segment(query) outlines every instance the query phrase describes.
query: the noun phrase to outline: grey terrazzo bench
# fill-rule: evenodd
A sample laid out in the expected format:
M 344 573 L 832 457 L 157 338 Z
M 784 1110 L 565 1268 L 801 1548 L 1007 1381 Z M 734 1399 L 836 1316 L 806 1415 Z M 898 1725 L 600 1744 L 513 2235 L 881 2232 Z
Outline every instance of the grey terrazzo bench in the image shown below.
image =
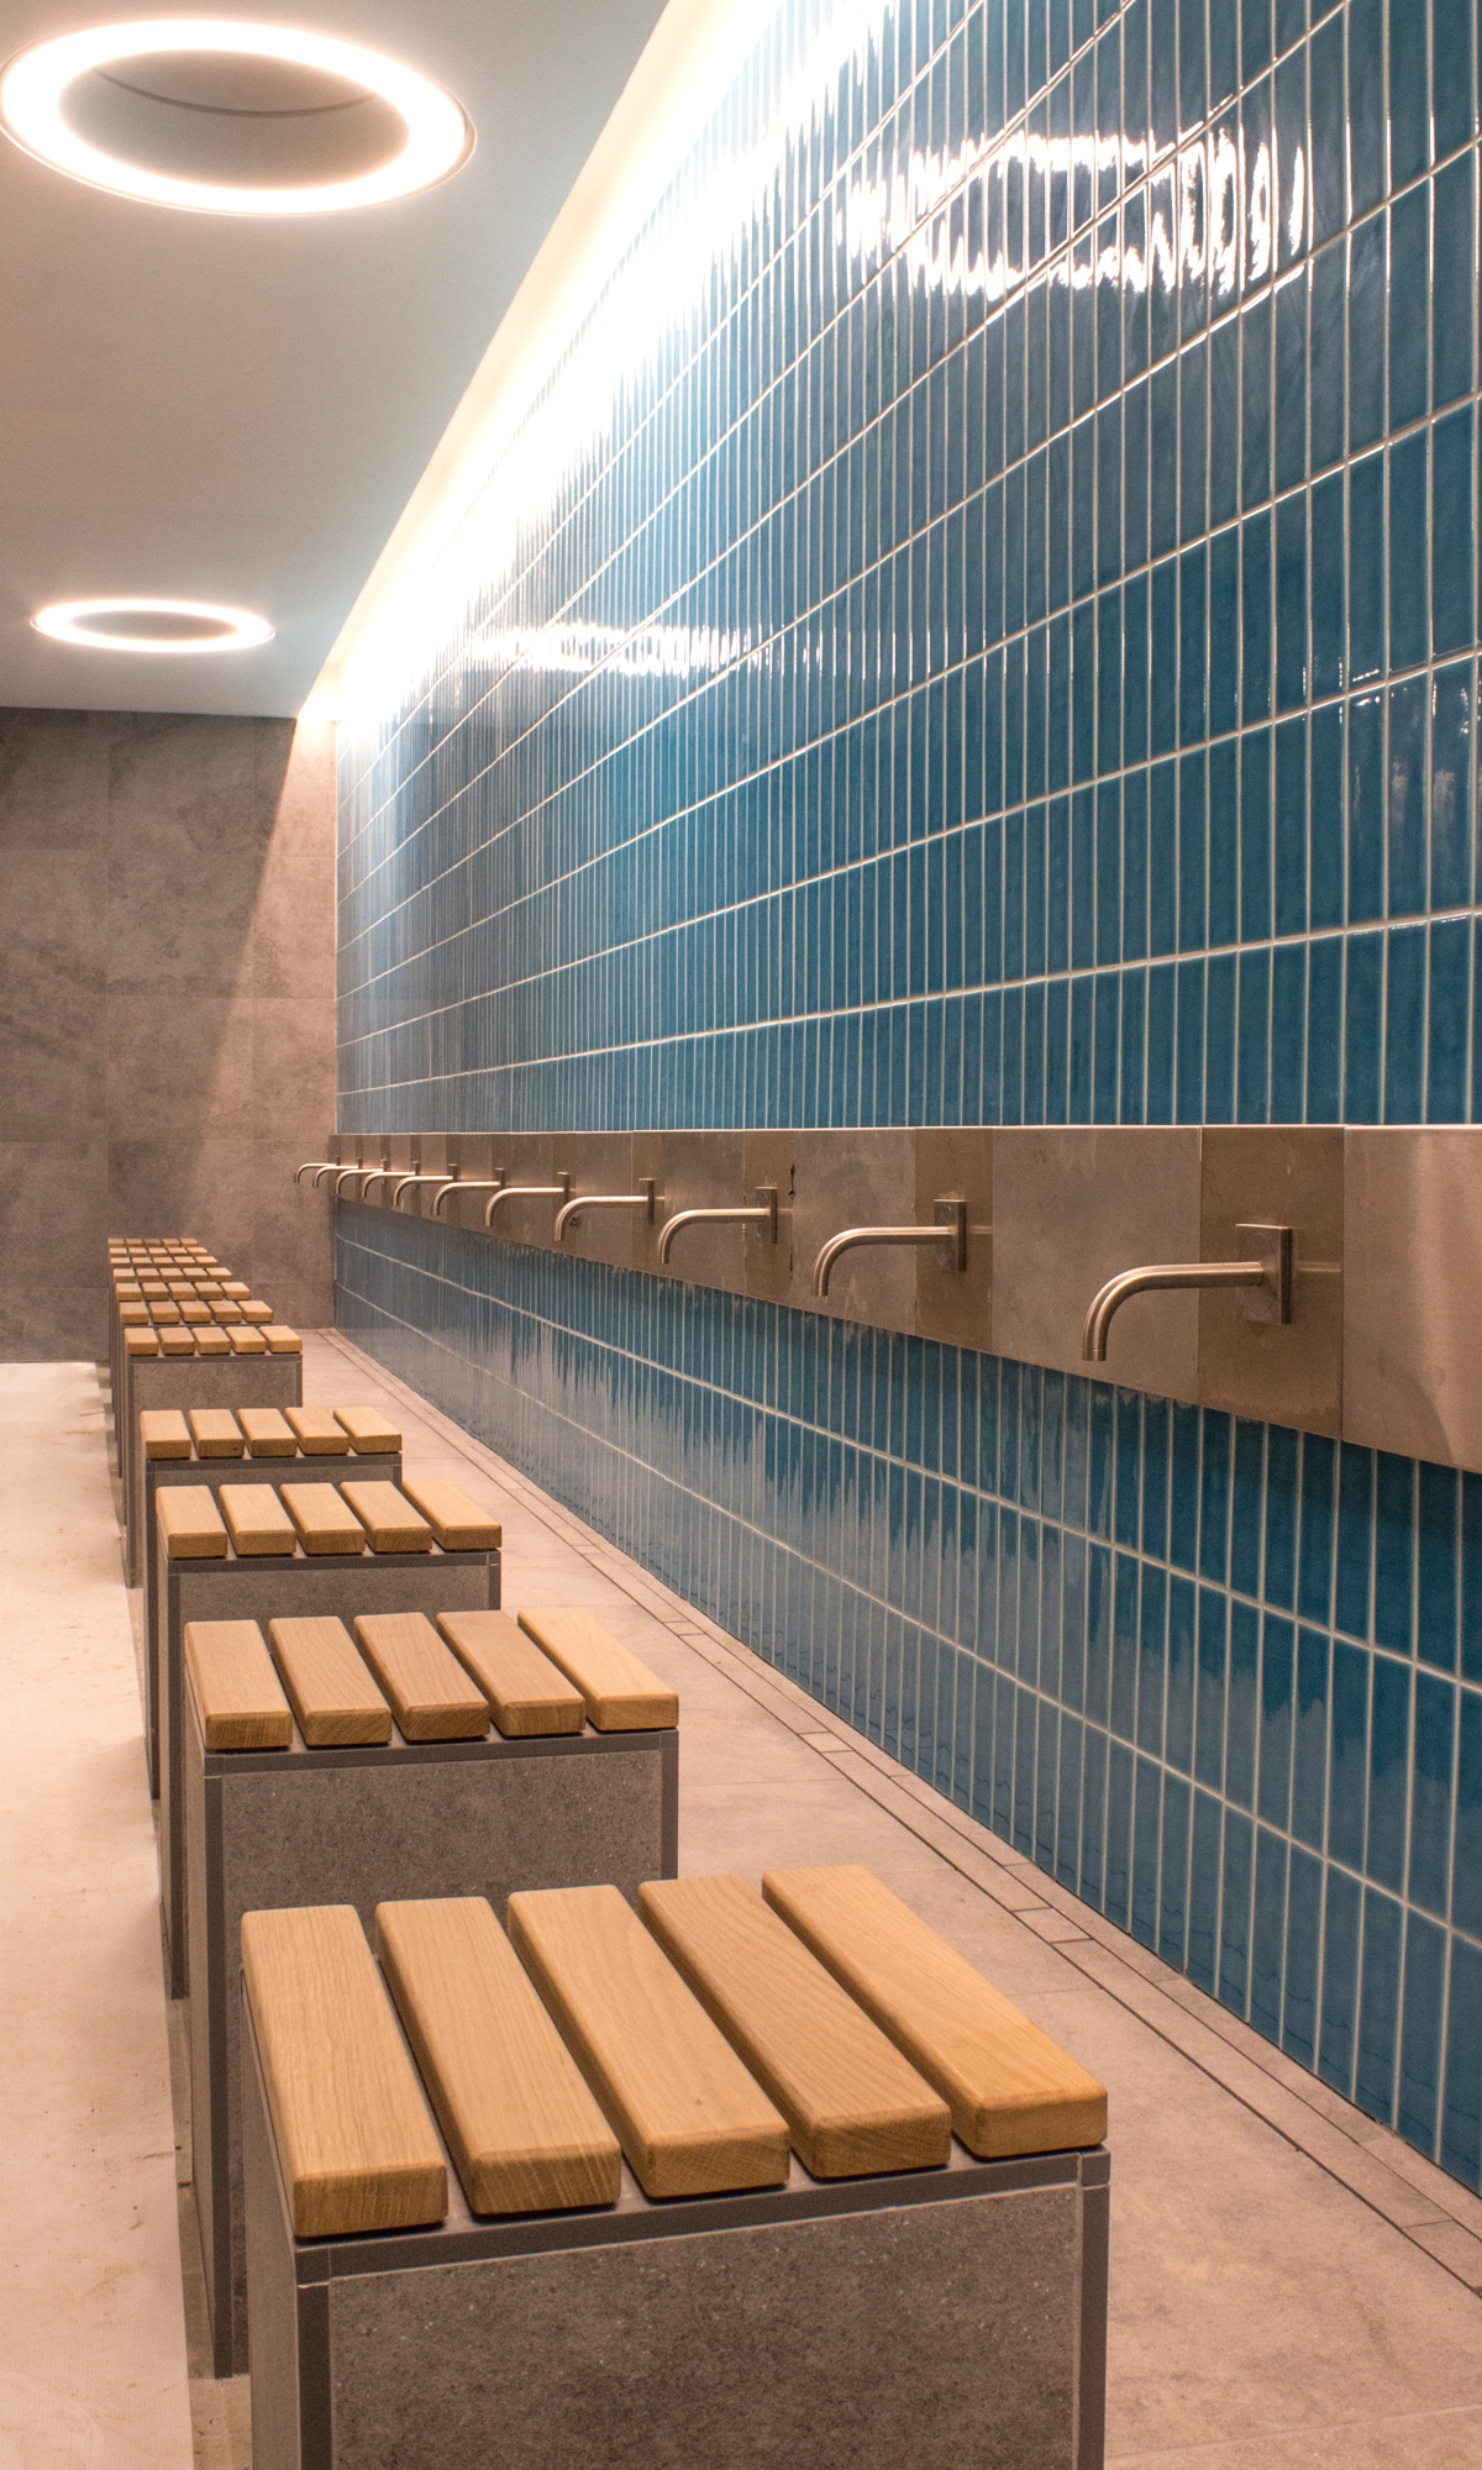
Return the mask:
M 242 1923 L 244 2148 L 254 2470 L 736 2470 L 896 2470 L 1099 2470 L 1103 2449 L 1109 2175 L 1103 2090 L 865 1872 L 800 1872 L 765 1880 L 681 1879 L 641 1890 L 642 1923 L 611 1888 L 514 1896 L 506 1940 L 487 1905 L 397 1902 L 377 1913 L 380 1973 L 357 1916 L 344 1908 L 251 1915 Z M 862 1951 L 830 1933 L 831 1881 L 865 1914 Z
M 156 1501 L 161 1490 L 185 1484 L 220 1490 L 256 1478 L 336 1483 L 345 1477 L 401 1481 L 401 1435 L 375 1409 L 348 1403 L 341 1407 L 204 1407 L 147 1411 L 139 1416 L 141 1526 L 144 1536 L 156 1532 Z M 146 1735 L 151 1795 L 159 1796 L 158 1556 L 141 1551 L 146 1698 Z
M 367 1614 L 422 1612 L 429 1615 L 499 1607 L 500 1527 L 463 1499 L 467 1523 L 440 1529 L 394 1486 L 358 1484 L 345 1475 L 338 1484 L 245 1482 L 234 1488 L 185 1485 L 159 1493 L 156 1503 L 156 1628 L 145 1654 L 155 1657 L 159 1713 L 161 1882 L 171 1995 L 185 1994 L 188 1962 L 183 1899 L 183 1634 L 187 1622 L 326 1616 L 348 1621 Z
M 193 2169 L 216 2376 L 240 2373 L 247 2363 L 245 2248 L 241 2206 L 241 2090 L 235 1989 L 241 1921 L 246 1912 L 333 1902 L 351 1905 L 368 1926 L 386 1898 L 485 1895 L 502 1915 L 511 1891 L 614 1881 L 631 1897 L 642 1881 L 677 1869 L 678 1703 L 672 1694 L 612 1640 L 566 1658 L 587 1684 L 579 1688 L 502 1612 L 445 1614 L 439 1638 L 418 1614 L 357 1625 L 288 1619 L 258 1623 L 190 1623 L 186 1630 L 185 1853 Z

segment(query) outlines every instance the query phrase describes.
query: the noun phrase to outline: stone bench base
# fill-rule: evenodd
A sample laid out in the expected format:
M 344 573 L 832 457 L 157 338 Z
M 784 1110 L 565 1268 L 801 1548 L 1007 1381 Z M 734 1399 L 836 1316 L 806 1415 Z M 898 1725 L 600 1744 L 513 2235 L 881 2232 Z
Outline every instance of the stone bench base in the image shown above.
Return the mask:
M 158 1409 L 277 1407 L 302 1405 L 303 1357 L 300 1353 L 262 1356 L 125 1358 L 122 1365 L 122 1391 L 114 1393 L 114 1412 L 124 1499 L 124 1527 L 127 1584 L 142 1584 L 143 1557 L 153 1533 L 143 1520 L 143 1453 L 137 1422 L 141 1412 Z
M 469 2215 L 450 2170 L 451 2211 L 436 2229 L 317 2241 L 293 2237 L 244 2001 L 244 2154 L 254 2470 L 648 2470 L 1100 2470 L 1103 2457 L 1109 2156 L 1104 2149 L 1014 2161 L 975 2162 L 956 2145 L 945 2169 L 819 2185 L 794 2162 L 789 2185 L 772 2193 L 647 2202 L 626 2171 L 616 2209 L 481 2222 Z

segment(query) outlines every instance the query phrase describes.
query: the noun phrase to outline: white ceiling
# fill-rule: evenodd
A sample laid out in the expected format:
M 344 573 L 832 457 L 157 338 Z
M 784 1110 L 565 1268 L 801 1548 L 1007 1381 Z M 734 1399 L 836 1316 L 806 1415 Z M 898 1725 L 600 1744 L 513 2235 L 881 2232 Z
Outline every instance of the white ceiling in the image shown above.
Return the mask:
M 0 705 L 276 714 L 296 713 L 661 12 L 661 0 L 336 0 L 305 0 L 301 10 L 236 0 L 194 11 L 137 0 L 0 0 L 0 60 L 46 35 L 157 12 L 293 21 L 398 55 L 454 91 L 474 119 L 479 144 L 464 171 L 428 195 L 367 210 L 280 222 L 176 213 L 116 199 L 54 174 L 0 138 Z M 278 631 L 264 648 L 215 658 L 112 654 L 57 645 L 29 627 L 31 611 L 51 601 L 119 593 L 225 602 L 262 612 Z

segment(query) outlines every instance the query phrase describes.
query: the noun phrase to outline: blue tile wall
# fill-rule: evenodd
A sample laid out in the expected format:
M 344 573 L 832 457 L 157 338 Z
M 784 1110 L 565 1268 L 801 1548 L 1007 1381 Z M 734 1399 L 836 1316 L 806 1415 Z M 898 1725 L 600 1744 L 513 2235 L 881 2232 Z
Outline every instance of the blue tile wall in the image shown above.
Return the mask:
M 341 1122 L 346 1131 L 983 1122 L 1473 1122 L 1482 1088 L 1477 982 L 1478 4 L 1458 0 L 757 0 L 755 45 L 619 260 L 391 649 L 360 671 L 342 732 Z M 1339 2088 L 1476 2187 L 1482 2184 L 1482 1484 L 1470 1477 L 352 1209 L 340 1225 L 344 1325 L 717 1617 Z

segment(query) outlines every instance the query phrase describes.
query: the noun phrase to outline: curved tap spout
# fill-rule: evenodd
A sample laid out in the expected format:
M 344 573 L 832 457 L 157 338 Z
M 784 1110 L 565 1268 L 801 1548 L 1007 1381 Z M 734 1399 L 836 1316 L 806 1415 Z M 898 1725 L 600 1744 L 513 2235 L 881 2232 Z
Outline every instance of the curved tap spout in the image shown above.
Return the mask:
M 443 1203 L 450 1193 L 496 1192 L 504 1188 L 505 1178 L 501 1175 L 485 1179 L 472 1179 L 450 1178 L 443 1184 L 442 1188 L 433 1198 L 430 1215 L 434 1218 L 440 1218 L 443 1213 Z
M 292 1181 L 297 1185 L 305 1174 L 311 1174 L 317 1179 L 320 1174 L 337 1167 L 338 1161 L 312 1161 L 303 1163 L 293 1171 Z
M 764 1240 L 775 1245 L 778 1237 L 778 1195 L 776 1186 L 759 1186 L 757 1206 L 698 1208 L 679 1212 L 665 1223 L 659 1235 L 658 1258 L 660 1266 L 667 1265 L 676 1236 L 682 1229 L 698 1224 L 757 1224 Z
M 1129 1270 L 1107 1282 L 1093 1300 L 1084 1326 L 1082 1353 L 1085 1362 L 1105 1363 L 1111 1322 L 1123 1304 L 1139 1293 L 1164 1290 L 1206 1290 L 1226 1287 L 1261 1291 L 1246 1307 L 1246 1317 L 1259 1322 L 1288 1324 L 1292 1316 L 1293 1246 L 1290 1227 L 1241 1224 L 1236 1229 L 1236 1243 L 1248 1247 L 1249 1257 L 1227 1262 L 1153 1265 Z
M 964 1272 L 967 1260 L 967 1201 L 956 1197 L 940 1197 L 934 1202 L 935 1222 L 929 1225 L 854 1228 L 835 1235 L 821 1248 L 813 1267 L 811 1289 L 814 1296 L 827 1297 L 834 1266 L 849 1250 L 881 1246 L 921 1246 L 935 1244 L 949 1248 L 947 1266 Z
M 359 1196 L 361 1202 L 368 1202 L 372 1184 L 397 1174 L 399 1170 L 384 1160 L 381 1164 L 366 1171 Z
M 393 1209 L 399 1207 L 401 1193 L 410 1186 L 431 1183 L 441 1184 L 448 1179 L 441 1171 L 412 1171 L 401 1174 L 392 1190 L 390 1204 Z
M 343 1195 L 346 1178 L 353 1176 L 365 1176 L 374 1171 L 359 1163 L 339 1168 L 335 1178 L 334 1192 L 337 1199 Z
M 598 1208 L 634 1208 L 644 1210 L 649 1224 L 653 1223 L 655 1212 L 655 1183 L 653 1178 L 639 1178 L 637 1192 L 618 1195 L 587 1194 L 571 1197 L 557 1214 L 554 1231 L 556 1244 L 563 1242 L 567 1226 L 576 1222 L 583 1211 Z
M 313 1183 L 315 1188 L 321 1188 L 325 1175 L 337 1175 L 341 1167 L 342 1161 L 332 1161 L 319 1166 L 313 1176 Z
M 496 1210 L 512 1199 L 533 1197 L 554 1198 L 564 1202 L 570 1197 L 570 1174 L 558 1171 L 556 1181 L 547 1185 L 528 1185 L 503 1184 L 491 1197 L 485 1208 L 484 1223 L 486 1229 L 491 1228 Z

